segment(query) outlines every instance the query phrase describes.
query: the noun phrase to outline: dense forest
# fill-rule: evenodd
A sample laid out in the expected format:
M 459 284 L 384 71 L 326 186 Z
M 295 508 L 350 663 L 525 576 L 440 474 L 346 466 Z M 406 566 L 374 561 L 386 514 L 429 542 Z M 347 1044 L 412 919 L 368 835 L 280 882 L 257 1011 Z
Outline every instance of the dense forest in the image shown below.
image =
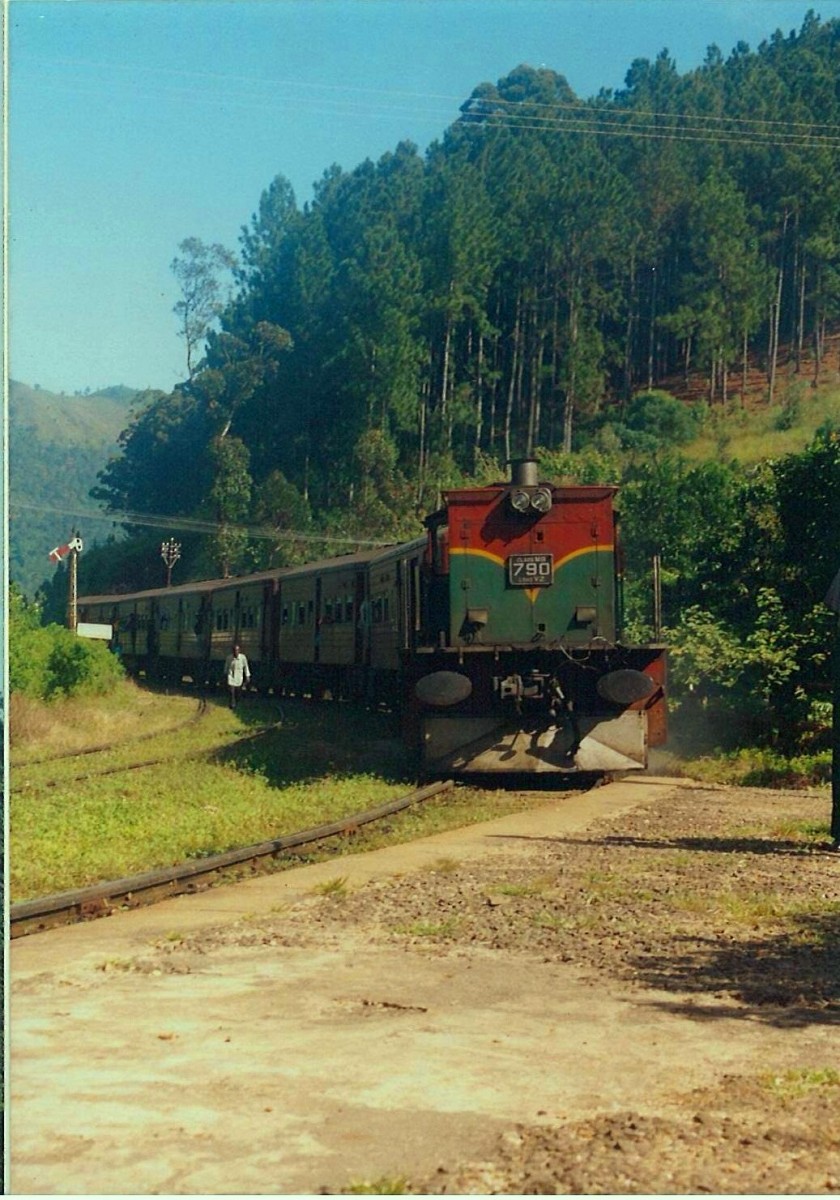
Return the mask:
M 581 100 L 556 71 L 520 65 L 497 83 L 477 86 L 442 139 L 422 154 L 409 142 L 350 171 L 330 167 L 302 208 L 282 175 L 268 185 L 234 253 L 187 237 L 172 265 L 182 293 L 176 309 L 186 348 L 185 381 L 170 394 L 147 394 L 93 492 L 111 511 L 176 515 L 183 521 L 181 577 L 230 573 L 346 549 L 354 541 L 413 535 L 447 483 L 504 477 L 506 459 L 533 452 L 551 476 L 624 482 L 623 510 L 632 578 L 654 552 L 662 554 L 669 625 L 692 633 L 695 652 L 718 637 L 716 661 L 742 671 L 750 645 L 752 673 L 792 701 L 802 679 L 822 677 L 827 624 L 818 603 L 840 560 L 840 442 L 830 422 L 804 454 L 747 471 L 722 457 L 692 466 L 678 451 L 711 411 L 736 412 L 749 398 L 791 416 L 797 392 L 826 378 L 827 349 L 840 314 L 840 23 L 808 14 L 799 31 L 773 34 L 754 51 L 741 42 L 726 57 L 712 45 L 701 67 L 681 75 L 667 52 L 631 63 L 623 89 Z M 90 590 L 158 584 L 162 579 L 152 537 L 134 530 L 124 544 L 85 557 L 81 583 Z M 630 606 L 640 630 L 649 618 L 641 591 Z

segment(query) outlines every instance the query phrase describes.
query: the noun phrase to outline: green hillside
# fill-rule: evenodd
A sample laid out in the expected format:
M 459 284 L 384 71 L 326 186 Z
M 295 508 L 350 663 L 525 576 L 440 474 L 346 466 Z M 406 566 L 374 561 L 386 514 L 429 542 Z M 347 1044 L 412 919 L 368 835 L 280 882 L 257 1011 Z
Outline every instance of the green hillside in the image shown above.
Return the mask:
M 31 428 L 40 442 L 96 448 L 114 445 L 118 435 L 125 426 L 132 401 L 138 393 L 134 390 L 120 386 L 85 395 L 56 393 L 11 380 L 9 402 L 9 417 L 12 434 L 23 428 Z M 9 452 L 15 452 L 12 444 Z
M 88 544 L 103 540 L 114 531 L 113 522 L 104 518 L 94 519 L 84 516 L 97 508 L 88 495 L 100 470 L 117 450 L 117 438 L 129 421 L 131 405 L 138 393 L 121 386 L 86 395 L 57 394 L 11 380 L 9 395 L 9 576 L 31 596 L 56 570 L 48 560 L 49 551 L 69 536 L 72 527 L 78 527 Z
M 703 395 L 704 379 L 698 371 L 691 374 L 688 379 L 670 378 L 661 385 L 699 414 L 697 436 L 680 448 L 685 456 L 695 462 L 731 459 L 747 466 L 801 452 L 808 446 L 820 429 L 840 427 L 840 333 L 834 332 L 825 338 L 826 347 L 822 362 L 819 386 L 813 386 L 813 357 L 803 353 L 799 373 L 796 372 L 792 347 L 782 346 L 780 357 L 784 364 L 774 402 L 768 402 L 766 372 L 752 370 L 744 396 L 739 392 L 725 404 L 709 404 Z

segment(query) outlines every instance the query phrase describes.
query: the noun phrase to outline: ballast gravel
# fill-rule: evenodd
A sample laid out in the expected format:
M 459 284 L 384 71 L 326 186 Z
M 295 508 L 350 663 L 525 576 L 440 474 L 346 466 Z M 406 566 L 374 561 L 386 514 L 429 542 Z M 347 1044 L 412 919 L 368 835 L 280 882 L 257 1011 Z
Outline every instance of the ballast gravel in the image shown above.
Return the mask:
M 716 1014 L 782 1029 L 814 1024 L 840 1026 L 840 855 L 827 849 L 826 827 L 830 801 L 825 793 L 683 786 L 668 798 L 596 825 L 579 834 L 518 842 L 511 852 L 479 863 L 442 859 L 425 870 L 351 889 L 339 873 L 316 893 L 275 914 L 191 937 L 154 955 L 154 969 L 189 970 L 190 958 L 218 945 L 339 943 L 346 932 L 403 948 L 405 953 L 457 957 L 503 953 L 509 968 L 536 960 L 571 964 L 595 987 L 669 994 L 678 1011 L 706 1022 L 713 1040 Z M 800 1064 L 780 1075 L 724 1076 L 714 1088 L 682 1092 L 679 1061 L 670 1064 L 670 1103 L 658 1111 L 634 1110 L 547 1118 L 543 1123 L 508 1130 L 488 1162 L 443 1162 L 431 1177 L 400 1180 L 400 1190 L 420 1194 L 833 1194 L 840 1189 L 840 1028 L 836 1061 Z M 394 1182 L 372 1183 L 369 1190 L 394 1190 Z

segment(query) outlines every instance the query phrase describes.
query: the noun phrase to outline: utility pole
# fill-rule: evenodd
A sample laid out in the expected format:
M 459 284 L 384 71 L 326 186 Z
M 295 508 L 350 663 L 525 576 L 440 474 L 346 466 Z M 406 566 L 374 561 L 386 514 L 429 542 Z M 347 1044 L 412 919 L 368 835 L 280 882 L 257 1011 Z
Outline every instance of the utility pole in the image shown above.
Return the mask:
M 161 556 L 167 569 L 166 582 L 166 588 L 171 587 L 171 582 L 172 570 L 174 566 L 180 558 L 181 554 L 181 544 L 172 539 L 163 542 L 161 546 Z
M 68 565 L 68 628 L 72 633 L 76 633 L 78 625 L 78 550 L 74 543 L 79 540 L 75 534 L 69 546 L 71 546 Z
M 840 619 L 838 622 L 832 654 L 833 700 L 832 737 L 832 811 L 830 827 L 833 849 L 840 850 Z M 825 598 L 826 605 L 840 617 L 840 571 L 838 571 Z

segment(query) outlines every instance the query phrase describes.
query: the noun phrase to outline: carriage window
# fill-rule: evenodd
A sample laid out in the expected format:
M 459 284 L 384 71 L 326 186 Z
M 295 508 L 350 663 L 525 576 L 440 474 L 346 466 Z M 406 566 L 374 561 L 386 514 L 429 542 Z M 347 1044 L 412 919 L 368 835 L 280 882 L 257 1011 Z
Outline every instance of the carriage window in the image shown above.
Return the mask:
M 381 597 L 373 600 L 372 607 L 372 617 L 373 623 L 377 624 L 383 622 L 383 600 Z
M 300 627 L 306 623 L 306 608 L 303 603 L 299 603 L 297 611 L 297 623 Z
M 354 618 L 354 604 L 352 598 L 346 598 L 345 603 L 345 621 L 352 622 Z
M 324 608 L 324 621 L 327 623 L 332 623 L 333 619 L 333 604 L 332 600 L 326 600 Z
M 289 622 L 289 604 L 284 604 L 282 608 L 281 615 L 281 624 L 286 626 Z

